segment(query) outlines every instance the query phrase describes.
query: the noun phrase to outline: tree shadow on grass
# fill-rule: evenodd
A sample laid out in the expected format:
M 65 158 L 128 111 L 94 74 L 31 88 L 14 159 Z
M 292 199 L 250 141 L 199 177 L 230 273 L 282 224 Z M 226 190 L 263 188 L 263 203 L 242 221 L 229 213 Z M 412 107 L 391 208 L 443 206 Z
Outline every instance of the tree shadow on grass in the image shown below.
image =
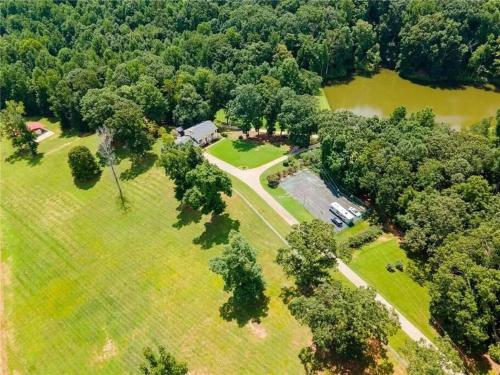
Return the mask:
M 133 157 L 131 160 L 131 164 L 130 168 L 124 171 L 120 175 L 120 180 L 131 180 L 144 173 L 151 169 L 155 163 L 157 159 L 157 155 L 153 153 L 148 153 L 141 157 Z
M 240 226 L 240 222 L 237 220 L 233 220 L 226 212 L 225 214 L 215 216 L 215 215 L 212 216 L 211 221 L 204 224 L 205 230 L 201 235 L 193 240 L 193 243 L 198 244 L 204 249 L 208 249 L 216 244 L 224 244 L 228 242 L 228 237 L 231 230 L 238 230 Z
M 234 296 L 229 297 L 228 301 L 221 306 L 219 310 L 222 318 L 227 321 L 231 321 L 235 320 L 240 327 L 245 326 L 250 320 L 259 323 L 262 317 L 266 317 L 268 312 L 269 298 L 262 293 L 262 294 L 253 301 L 244 303 L 237 301 Z
M 96 176 L 91 179 L 83 181 L 74 179 L 74 183 L 78 188 L 83 190 L 87 190 L 91 188 L 99 181 L 102 174 L 102 171 L 100 171 Z
M 376 373 L 382 375 L 394 374 L 394 369 L 393 364 L 389 361 L 386 348 L 382 346 L 378 341 L 374 340 L 370 344 L 370 348 L 367 353 L 360 353 L 338 354 L 318 349 L 314 344 L 301 350 L 299 357 L 306 373 L 307 374 L 323 373 L 326 369 L 329 374 L 331 372 L 337 374 L 352 375 L 371 374 Z
M 24 150 L 17 150 L 5 159 L 8 163 L 13 164 L 19 161 L 24 160 L 26 161 L 29 166 L 34 166 L 40 164 L 42 159 L 43 159 L 44 154 L 42 153 L 37 153 L 36 155 L 32 155 L 30 151 Z
M 177 216 L 177 221 L 172 226 L 177 229 L 181 228 L 192 223 L 197 223 L 201 220 L 202 214 L 200 211 L 192 209 L 190 206 L 183 205 L 181 204 L 177 209 L 179 212 Z
M 483 353 L 476 353 L 470 356 L 466 362 L 467 367 L 471 373 L 485 375 L 489 374 L 492 369 L 491 363 L 489 362 L 487 357 L 483 354 L 488 348 L 484 348 Z
M 258 142 L 250 140 L 234 140 L 233 142 L 233 146 L 237 151 L 242 152 L 246 152 L 250 151 L 258 146 L 259 144 Z

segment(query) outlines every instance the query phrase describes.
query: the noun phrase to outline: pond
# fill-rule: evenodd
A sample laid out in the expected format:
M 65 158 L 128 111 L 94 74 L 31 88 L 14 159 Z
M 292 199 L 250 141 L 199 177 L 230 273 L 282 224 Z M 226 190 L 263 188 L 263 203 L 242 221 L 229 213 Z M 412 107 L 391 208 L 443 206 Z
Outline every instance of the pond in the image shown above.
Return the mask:
M 324 87 L 324 91 L 331 108 L 335 110 L 340 109 L 346 109 L 360 115 L 369 116 L 388 116 L 397 106 L 405 106 L 409 112 L 414 112 L 427 106 L 431 107 L 436 115 L 436 119 L 441 122 L 445 122 L 456 128 L 467 127 L 478 122 L 484 118 L 494 116 L 497 109 L 500 109 L 500 92 L 467 86 L 456 88 L 443 88 L 417 84 L 402 78 L 392 70 L 383 69 L 371 78 L 359 76 L 348 82 Z

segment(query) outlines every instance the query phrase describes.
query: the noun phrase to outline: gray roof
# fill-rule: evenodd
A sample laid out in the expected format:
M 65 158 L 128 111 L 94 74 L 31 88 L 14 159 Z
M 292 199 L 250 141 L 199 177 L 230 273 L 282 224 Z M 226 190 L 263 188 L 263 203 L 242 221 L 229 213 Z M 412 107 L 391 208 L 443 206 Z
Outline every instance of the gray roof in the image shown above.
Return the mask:
M 184 144 L 191 141 L 192 143 L 192 139 L 188 136 L 182 136 L 175 139 L 174 143 L 177 144 Z
M 185 129 L 185 134 L 189 136 L 197 142 L 199 142 L 205 138 L 211 135 L 217 131 L 217 127 L 215 125 L 212 121 L 205 121 L 187 129 Z

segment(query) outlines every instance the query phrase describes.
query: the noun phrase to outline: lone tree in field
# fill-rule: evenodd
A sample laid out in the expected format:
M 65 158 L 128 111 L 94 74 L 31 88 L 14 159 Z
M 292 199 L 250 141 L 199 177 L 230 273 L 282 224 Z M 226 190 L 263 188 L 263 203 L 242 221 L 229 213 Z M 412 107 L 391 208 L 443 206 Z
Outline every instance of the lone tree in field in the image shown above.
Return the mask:
M 186 192 L 183 198 L 182 202 L 197 210 L 199 210 L 204 214 L 212 213 L 216 215 L 220 214 L 225 210 L 226 204 L 223 199 L 221 193 L 232 196 L 232 184 L 230 179 L 224 172 L 214 165 L 205 161 L 193 170 L 189 171 L 186 175 L 186 182 L 190 187 Z
M 195 146 L 191 141 L 183 145 L 179 145 L 171 144 L 164 147 L 161 158 L 161 165 L 164 167 L 166 175 L 174 181 L 175 185 L 175 196 L 178 201 L 182 200 L 184 195 L 190 186 L 189 185 L 186 180 L 187 173 L 203 162 L 203 158 L 200 148 Z
M 97 132 L 100 138 L 100 143 L 98 151 L 98 155 L 100 159 L 103 164 L 109 166 L 111 170 L 116 184 L 119 192 L 119 195 L 122 206 L 125 206 L 125 198 L 118 178 L 114 167 L 116 164 L 116 158 L 112 144 L 113 140 L 113 132 L 108 128 L 103 126 L 97 129 Z
M 231 230 L 229 237 L 229 244 L 225 246 L 222 254 L 210 261 L 210 269 L 214 272 L 222 276 L 224 283 L 224 291 L 233 293 L 234 304 L 241 305 L 251 305 L 262 299 L 265 284 L 262 275 L 261 267 L 256 263 L 256 254 L 254 250 L 244 238 L 237 231 Z
M 97 163 L 95 158 L 91 152 L 87 147 L 83 146 L 76 146 L 71 149 L 68 154 L 68 163 L 71 169 L 71 173 L 76 181 L 89 181 L 95 178 L 99 175 L 101 171 Z
M 184 204 L 189 206 L 206 214 L 213 213 L 217 215 L 223 212 L 226 205 L 222 198 L 221 193 L 232 196 L 232 186 L 231 181 L 225 173 L 215 166 L 203 160 L 200 148 L 189 142 L 184 145 L 172 145 L 164 147 L 161 160 L 161 163 L 165 169 L 165 173 L 175 182 L 175 197 Z
M 331 226 L 319 220 L 316 219 L 309 222 L 305 222 L 294 226 L 287 238 L 289 247 L 279 249 L 276 261 L 283 269 L 288 277 L 294 277 L 297 288 L 303 293 L 308 294 L 325 279 L 328 278 L 328 269 L 336 265 L 336 244 Z
M 141 374 L 146 375 L 185 375 L 189 372 L 186 364 L 182 362 L 178 362 L 172 354 L 168 353 L 163 346 L 159 346 L 158 351 L 156 355 L 150 347 L 146 347 L 143 352 L 146 361 L 140 367 Z
M 342 365 L 352 369 L 354 365 L 359 370 L 377 367 L 377 373 L 387 373 L 379 370 L 385 369 L 390 365 L 386 359 L 385 347 L 388 343 L 389 337 L 396 333 L 398 326 L 397 317 L 393 311 L 389 311 L 379 302 L 375 300 L 376 293 L 371 289 L 347 287 L 335 280 L 330 283 L 325 283 L 318 287 L 310 297 L 302 296 L 297 296 L 290 301 L 288 307 L 294 317 L 300 322 L 307 325 L 311 330 L 313 338 L 313 346 L 302 350 L 300 356 L 305 366 L 312 366 L 314 370 L 336 366 L 339 373 L 344 373 L 341 369 Z
M 5 102 L 6 108 L 0 111 L 0 136 L 5 136 L 6 138 L 11 140 L 13 147 L 20 151 L 28 150 L 32 156 L 36 155 L 38 144 L 36 141 L 36 135 L 28 129 L 23 116 L 25 112 L 23 103 L 10 100 Z

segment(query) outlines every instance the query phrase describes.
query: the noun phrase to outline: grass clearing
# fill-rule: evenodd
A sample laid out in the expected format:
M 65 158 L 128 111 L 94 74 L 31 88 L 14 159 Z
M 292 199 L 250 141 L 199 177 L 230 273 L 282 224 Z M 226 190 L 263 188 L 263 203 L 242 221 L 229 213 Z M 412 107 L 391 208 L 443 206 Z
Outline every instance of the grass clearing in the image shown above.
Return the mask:
M 10 369 L 32 374 L 89 372 L 99 374 L 134 372 L 142 359 L 141 350 L 144 345 L 164 344 L 180 359 L 188 362 L 190 369 L 199 373 L 301 373 L 303 369 L 296 355 L 310 337 L 307 329 L 299 326 L 279 299 L 280 287 L 287 282 L 274 260 L 278 248 L 284 245 L 248 206 L 247 201 L 284 237 L 291 228 L 244 183 L 233 177 L 233 186 L 244 198 L 237 194 L 228 199 L 228 213 L 217 220 L 177 211 L 171 183 L 160 169 L 151 164 L 145 173 L 122 182 L 125 193 L 130 202 L 130 210 L 124 213 L 117 205 L 117 193 L 110 173 L 106 170 L 93 188 L 81 189 L 74 185 L 67 164 L 67 153 L 71 147 L 82 144 L 96 151 L 97 137 L 60 136 L 57 122 L 46 120 L 45 124 L 57 134 L 39 144 L 42 157 L 34 165 L 22 160 L 7 162 L 3 159 L 11 153 L 10 146 L 2 144 L 1 183 L 1 216 L 3 241 L 2 260 L 8 268 L 10 283 L 6 289 L 6 310 L 9 326 L 8 352 Z M 266 294 L 270 296 L 269 311 L 258 326 L 250 324 L 240 328 L 235 321 L 228 322 L 220 317 L 219 308 L 229 297 L 222 289 L 222 280 L 208 270 L 208 261 L 219 252 L 231 228 L 238 228 L 257 250 L 267 284 Z M 117 169 L 126 176 L 130 165 L 126 159 Z M 333 278 L 349 283 L 340 273 L 334 271 Z M 399 358 L 391 356 L 396 365 Z
M 254 168 L 267 163 L 277 158 L 287 154 L 289 147 L 285 145 L 277 146 L 270 143 L 263 143 L 256 141 L 243 139 L 229 140 L 231 139 L 224 138 L 211 146 L 206 150 L 211 154 L 239 168 Z
M 345 241 L 350 237 L 365 231 L 366 230 L 370 227 L 370 224 L 368 220 L 363 219 L 358 221 L 353 225 L 348 227 L 338 232 L 335 233 L 337 241 L 341 242 Z
M 320 95 L 317 96 L 319 109 L 322 110 L 331 110 L 331 107 L 326 96 L 323 88 L 321 88 L 320 91 Z
M 81 189 L 74 185 L 67 163 L 67 153 L 72 146 L 85 145 L 95 152 L 97 137 L 61 137 L 58 133 L 40 144 L 41 158 L 33 165 L 24 160 L 5 162 L 11 151 L 10 145 L 2 143 L 1 184 L 2 260 L 10 270 L 10 283 L 6 288 L 6 310 L 9 326 L 8 356 L 10 369 L 29 374 L 83 373 L 103 374 L 134 373 L 142 360 L 142 348 L 146 345 L 163 344 L 181 360 L 187 361 L 191 370 L 197 373 L 301 373 L 302 367 L 297 356 L 309 337 L 307 329 L 298 325 L 279 298 L 280 288 L 287 281 L 274 261 L 276 250 L 283 244 L 237 194 L 228 199 L 228 213 L 213 221 L 208 217 L 175 211 L 178 204 L 173 195 L 172 185 L 161 170 L 152 164 L 149 170 L 135 178 L 121 181 L 131 208 L 124 213 L 117 204 L 117 192 L 108 169 L 93 187 Z M 252 324 L 241 327 L 234 321 L 226 321 L 219 315 L 219 309 L 229 296 L 222 291 L 222 280 L 208 269 L 208 261 L 219 253 L 231 228 L 238 228 L 257 250 L 267 284 L 266 293 L 270 298 L 268 312 L 257 329 Z M 129 170 L 129 162 L 125 160 L 118 167 L 120 174 Z M 280 233 L 286 234 L 287 226 L 275 224 Z M 264 205 L 258 197 L 252 196 L 253 205 Z M 263 212 L 267 220 L 274 220 L 271 212 Z M 49 125 L 49 129 L 57 131 L 57 124 Z
M 270 194 L 293 216 L 300 222 L 305 221 L 309 221 L 314 218 L 306 208 L 279 185 L 275 188 L 270 187 L 267 182 L 267 176 L 280 171 L 287 169 L 280 163 L 266 170 L 260 177 L 260 182 L 264 189 Z
M 430 299 L 428 289 L 417 284 L 405 271 L 401 272 L 400 271 L 390 272 L 386 270 L 386 264 L 401 261 L 406 269 L 408 261 L 405 253 L 400 247 L 397 238 L 390 234 L 384 234 L 375 241 L 354 252 L 353 257 L 349 265 L 352 269 L 362 277 L 365 281 L 371 285 L 430 339 L 436 337 L 437 333 L 431 326 L 429 322 L 430 318 L 430 313 L 429 309 Z

